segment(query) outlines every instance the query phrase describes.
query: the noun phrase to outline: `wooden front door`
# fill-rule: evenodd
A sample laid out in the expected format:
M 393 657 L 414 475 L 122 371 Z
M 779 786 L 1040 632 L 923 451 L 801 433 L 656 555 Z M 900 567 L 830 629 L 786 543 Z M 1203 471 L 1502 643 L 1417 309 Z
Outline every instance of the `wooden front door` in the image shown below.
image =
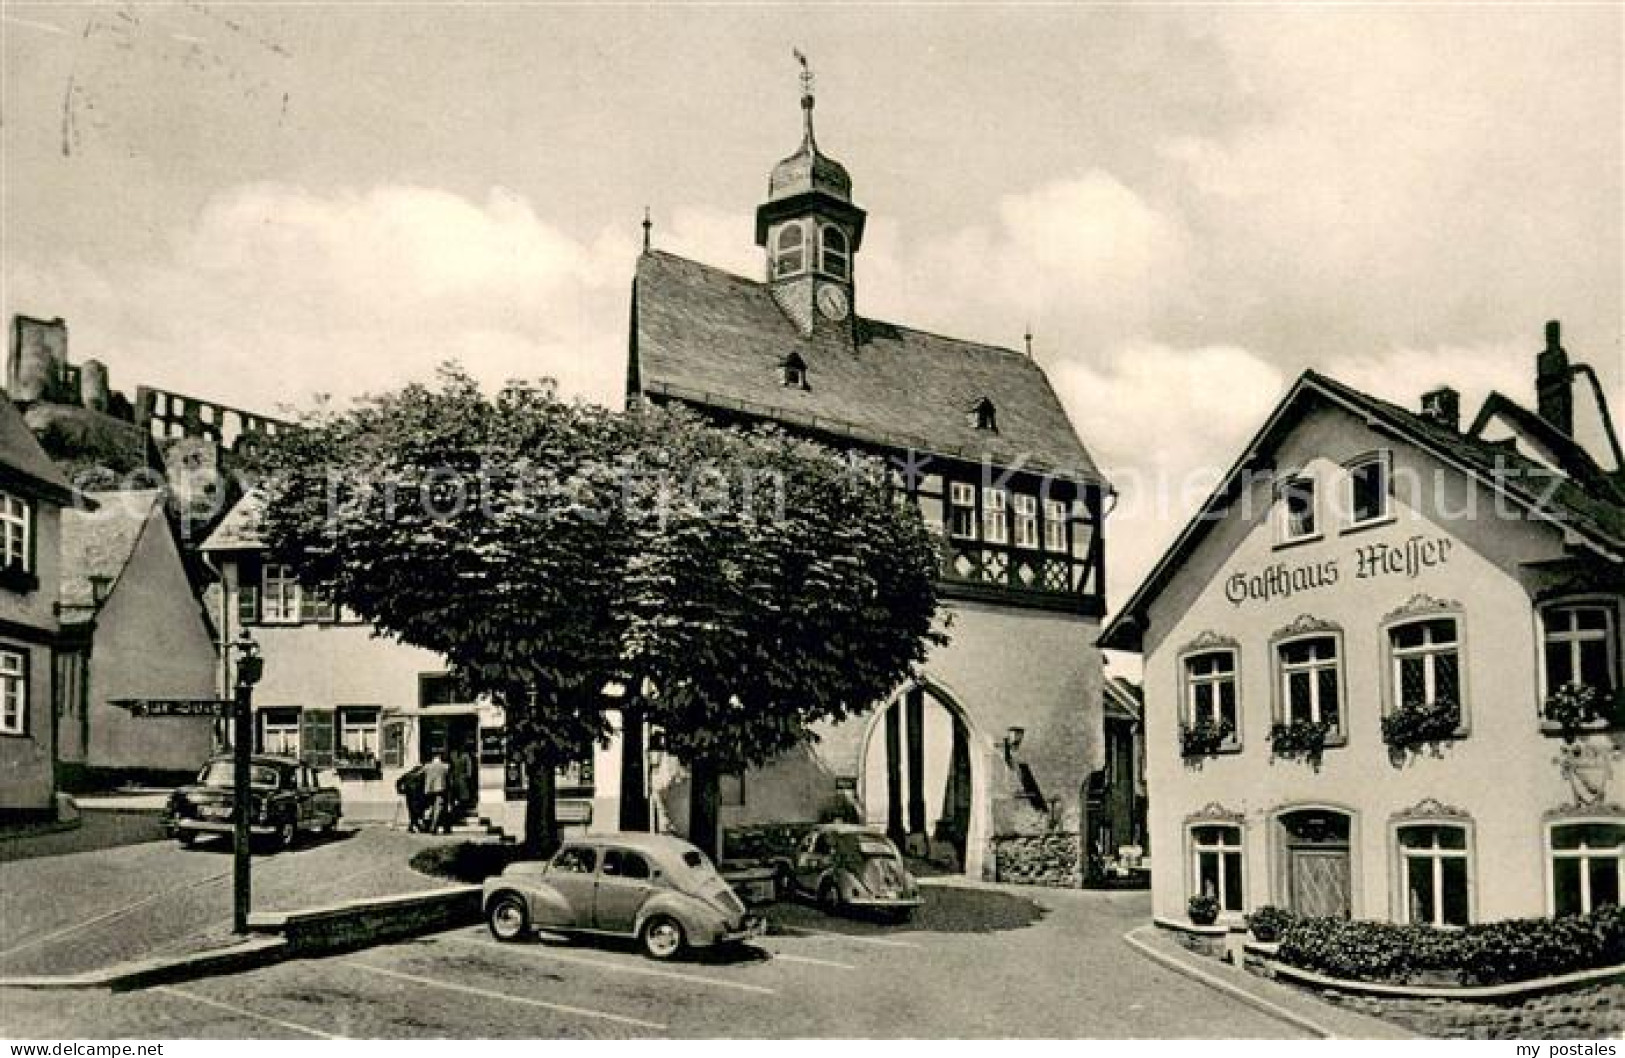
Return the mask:
M 1308 916 L 1347 918 L 1351 914 L 1350 857 L 1347 847 L 1321 846 L 1291 846 L 1288 861 L 1291 905 L 1293 910 Z

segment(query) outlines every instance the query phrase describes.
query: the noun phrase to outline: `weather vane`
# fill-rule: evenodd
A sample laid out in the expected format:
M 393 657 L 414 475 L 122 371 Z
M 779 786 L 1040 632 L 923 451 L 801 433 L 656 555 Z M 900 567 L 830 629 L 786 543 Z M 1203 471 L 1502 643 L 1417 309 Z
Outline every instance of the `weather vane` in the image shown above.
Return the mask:
M 800 79 L 804 95 L 809 97 L 813 95 L 814 81 L 814 76 L 810 68 L 809 61 L 803 52 L 798 48 L 793 48 L 793 55 L 801 67 Z

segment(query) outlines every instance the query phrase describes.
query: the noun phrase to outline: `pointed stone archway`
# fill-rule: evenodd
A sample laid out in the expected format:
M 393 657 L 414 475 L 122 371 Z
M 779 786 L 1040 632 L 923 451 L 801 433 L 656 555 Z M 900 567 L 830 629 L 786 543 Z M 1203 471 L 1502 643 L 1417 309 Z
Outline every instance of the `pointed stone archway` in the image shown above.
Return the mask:
M 962 870 L 972 878 L 983 875 L 991 816 L 987 758 L 988 744 L 953 694 L 936 681 L 927 680 L 907 685 L 870 717 L 859 757 L 859 800 L 865 822 L 885 828 L 900 847 L 919 853 L 932 842 L 952 847 Z

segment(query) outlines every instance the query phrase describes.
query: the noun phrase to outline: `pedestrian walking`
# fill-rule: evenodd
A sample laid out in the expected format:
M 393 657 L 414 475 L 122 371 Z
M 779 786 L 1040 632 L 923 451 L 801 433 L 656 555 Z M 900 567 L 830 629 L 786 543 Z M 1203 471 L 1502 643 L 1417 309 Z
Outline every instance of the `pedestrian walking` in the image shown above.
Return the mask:
M 408 817 L 408 832 L 416 832 L 424 829 L 427 800 L 424 790 L 424 766 L 418 765 L 410 769 L 397 779 L 395 788 L 404 800 Z
M 422 767 L 424 794 L 428 802 L 427 808 L 428 818 L 427 829 L 431 833 L 442 828 L 449 833 L 450 827 L 447 799 L 450 770 L 441 752 L 436 751 L 429 762 Z

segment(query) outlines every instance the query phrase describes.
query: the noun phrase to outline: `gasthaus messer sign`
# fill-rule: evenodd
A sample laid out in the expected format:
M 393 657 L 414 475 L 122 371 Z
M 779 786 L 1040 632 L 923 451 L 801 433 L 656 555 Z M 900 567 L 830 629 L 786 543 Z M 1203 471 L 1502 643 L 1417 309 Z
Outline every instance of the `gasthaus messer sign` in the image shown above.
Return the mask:
M 1454 541 L 1446 537 L 1431 537 L 1419 534 L 1397 543 L 1378 542 L 1356 548 L 1348 554 L 1295 565 L 1282 562 L 1254 571 L 1237 571 L 1227 578 L 1224 587 L 1225 597 L 1237 607 L 1253 602 L 1268 602 L 1335 586 L 1345 575 L 1357 580 L 1390 577 L 1414 579 L 1425 570 L 1447 564 Z

